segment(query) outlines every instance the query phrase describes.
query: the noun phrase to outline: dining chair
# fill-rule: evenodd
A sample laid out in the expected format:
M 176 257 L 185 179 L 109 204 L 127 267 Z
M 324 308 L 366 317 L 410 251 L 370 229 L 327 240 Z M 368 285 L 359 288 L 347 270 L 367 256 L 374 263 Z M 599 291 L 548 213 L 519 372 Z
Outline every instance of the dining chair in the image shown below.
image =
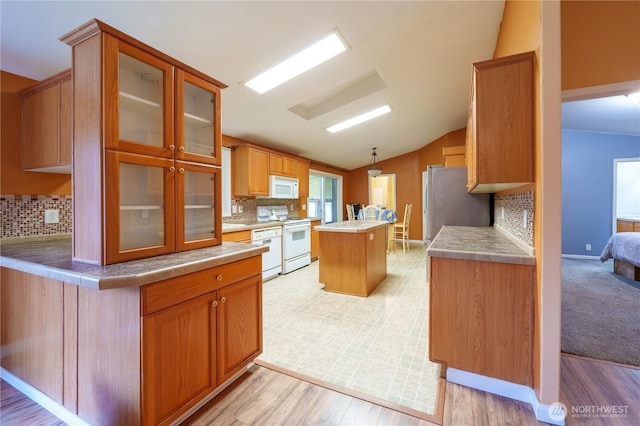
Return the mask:
M 346 206 L 347 216 L 348 220 L 353 220 L 357 219 L 355 217 L 353 204 L 346 204 Z
M 380 216 L 380 211 L 381 211 L 380 207 L 379 207 L 375 205 L 369 205 L 364 208 L 363 215 L 363 219 L 366 220 L 379 220 Z
M 412 208 L 412 204 L 406 204 L 405 209 L 404 215 L 403 219 L 401 223 L 394 223 L 393 228 L 394 241 L 399 239 L 402 241 L 403 253 L 409 250 L 409 244 L 408 240 L 409 232 L 409 224 L 411 213 Z

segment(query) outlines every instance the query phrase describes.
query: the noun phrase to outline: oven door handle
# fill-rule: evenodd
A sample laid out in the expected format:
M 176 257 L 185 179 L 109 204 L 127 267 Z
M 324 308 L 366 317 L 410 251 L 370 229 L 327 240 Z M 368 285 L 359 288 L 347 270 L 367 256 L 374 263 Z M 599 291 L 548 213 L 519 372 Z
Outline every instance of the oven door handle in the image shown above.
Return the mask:
M 299 230 L 305 229 L 309 229 L 310 231 L 310 224 L 304 224 L 302 225 L 288 225 L 284 227 L 284 230 L 289 232 L 293 232 Z

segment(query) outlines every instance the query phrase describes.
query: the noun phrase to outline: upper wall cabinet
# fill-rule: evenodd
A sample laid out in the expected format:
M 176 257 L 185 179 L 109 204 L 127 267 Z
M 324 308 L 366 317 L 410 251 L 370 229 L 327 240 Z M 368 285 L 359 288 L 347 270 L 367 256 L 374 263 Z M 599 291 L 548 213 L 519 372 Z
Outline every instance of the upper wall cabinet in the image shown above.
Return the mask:
M 534 176 L 533 145 L 533 75 L 534 51 L 473 64 L 472 83 L 466 141 L 467 187 L 468 192 L 495 192 L 524 185 L 533 182 Z
M 234 197 L 253 196 L 269 196 L 269 162 L 270 152 L 247 146 L 240 146 L 234 148 L 232 155 L 232 171 L 233 175 L 232 184 L 232 193 Z
M 225 85 L 97 20 L 93 20 L 60 39 L 73 47 L 73 132 L 74 136 L 73 175 L 73 255 L 75 259 L 103 265 L 214 245 L 221 244 L 221 176 L 220 91 Z
M 269 174 L 274 175 L 290 177 L 296 177 L 297 173 L 296 164 L 296 159 L 283 155 L 271 152 L 269 154 Z
M 72 140 L 71 101 L 72 97 L 71 88 L 71 70 L 66 70 L 42 81 L 35 85 L 23 90 L 19 94 L 22 99 L 22 166 L 23 170 L 71 174 L 71 146 Z

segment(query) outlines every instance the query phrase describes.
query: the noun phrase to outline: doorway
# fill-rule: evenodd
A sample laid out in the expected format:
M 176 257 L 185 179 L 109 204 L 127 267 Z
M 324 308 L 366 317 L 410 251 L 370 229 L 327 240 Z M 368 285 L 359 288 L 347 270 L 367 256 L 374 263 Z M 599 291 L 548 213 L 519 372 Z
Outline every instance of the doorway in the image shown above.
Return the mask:
M 322 224 L 326 224 L 336 222 L 342 220 L 342 211 L 340 207 L 342 204 L 342 196 L 343 188 L 342 176 L 328 173 L 310 170 L 309 181 L 309 196 L 307 202 L 307 215 L 310 217 L 318 217 L 322 218 Z
M 372 205 L 376 205 L 385 209 L 396 210 L 396 174 L 383 174 L 375 177 L 369 176 L 368 180 L 369 182 L 369 189 L 368 204 Z
M 612 234 L 617 233 L 617 218 L 628 217 L 640 217 L 640 158 L 625 158 L 621 159 L 614 159 L 613 196 Z

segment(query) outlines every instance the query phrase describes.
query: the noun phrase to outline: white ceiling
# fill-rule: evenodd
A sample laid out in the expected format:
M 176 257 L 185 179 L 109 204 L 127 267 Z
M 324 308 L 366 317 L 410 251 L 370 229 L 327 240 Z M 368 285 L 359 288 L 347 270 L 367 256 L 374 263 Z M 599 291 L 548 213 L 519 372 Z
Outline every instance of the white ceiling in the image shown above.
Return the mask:
M 223 92 L 222 113 L 222 133 L 349 169 L 369 164 L 372 147 L 377 147 L 380 161 L 421 148 L 441 135 L 466 126 L 471 63 L 492 58 L 502 15 L 504 1 L 438 1 L 250 2 L 240 1 L 156 2 L 1 2 L 1 66 L 3 70 L 39 80 L 71 66 L 71 48 L 57 39 L 90 19 L 96 18 L 229 85 Z M 316 68 L 262 95 L 239 84 L 337 27 L 351 49 Z M 307 120 L 288 110 L 299 104 L 308 105 L 376 71 L 387 87 Z M 331 135 L 324 128 L 384 103 L 391 103 L 393 112 L 371 122 Z
M 71 48 L 57 39 L 94 17 L 229 85 L 223 92 L 222 115 L 222 133 L 351 170 L 369 164 L 371 147 L 377 147 L 380 161 L 411 152 L 449 132 L 466 126 L 471 64 L 492 57 L 502 16 L 504 1 L 339 1 L 250 2 L 246 1 L 84 2 L 28 2 L 3 0 L 0 4 L 1 33 L 0 66 L 3 70 L 39 80 L 71 66 Z M 262 95 L 242 86 L 242 82 L 335 28 L 339 30 L 351 49 L 316 68 Z M 376 73 L 386 87 L 336 108 L 317 108 L 321 113 L 308 120 L 293 112 L 319 105 L 327 96 Z M 598 115 L 602 109 L 588 100 L 563 104 L 563 120 L 573 128 L 586 130 L 585 123 L 593 127 L 599 121 L 611 126 L 616 119 Z M 386 103 L 392 104 L 393 112 L 370 122 L 332 135 L 324 129 L 351 116 Z M 612 111 L 609 103 L 603 111 Z

